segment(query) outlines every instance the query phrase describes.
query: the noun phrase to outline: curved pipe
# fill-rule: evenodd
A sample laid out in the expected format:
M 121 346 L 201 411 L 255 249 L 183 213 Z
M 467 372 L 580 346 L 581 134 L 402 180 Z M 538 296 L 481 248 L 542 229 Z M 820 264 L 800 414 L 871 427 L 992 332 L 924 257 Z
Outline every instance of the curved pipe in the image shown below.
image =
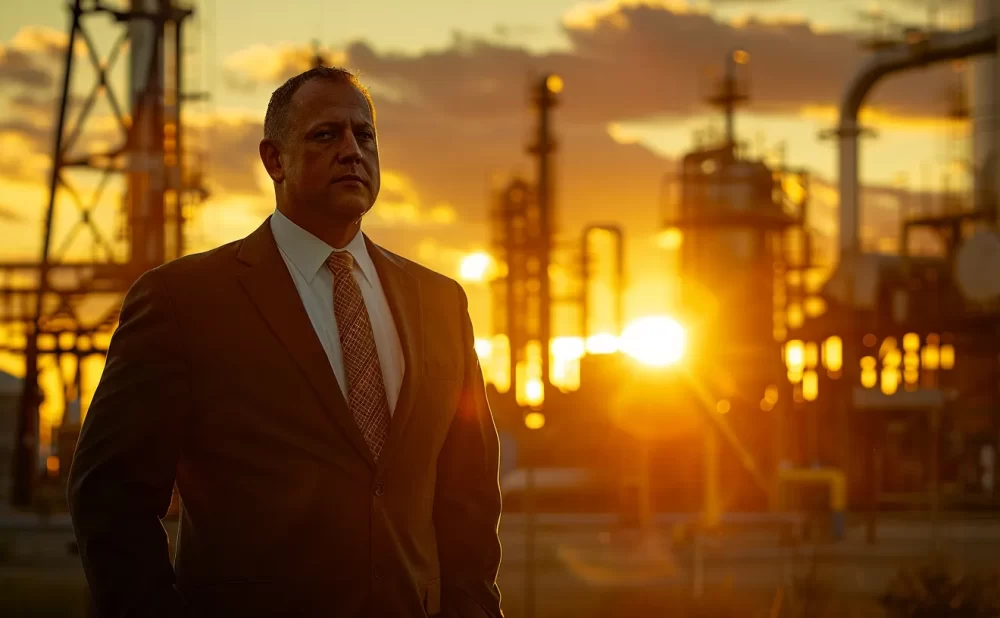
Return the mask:
M 944 61 L 996 53 L 998 42 L 996 20 L 987 20 L 965 31 L 936 34 L 913 41 L 892 46 L 876 53 L 856 72 L 844 92 L 840 107 L 840 122 L 837 132 L 839 139 L 840 244 L 840 266 L 853 264 L 853 259 L 860 253 L 859 224 L 858 136 L 861 131 L 858 122 L 858 113 L 867 95 L 876 83 L 887 75 L 909 69 L 921 67 Z

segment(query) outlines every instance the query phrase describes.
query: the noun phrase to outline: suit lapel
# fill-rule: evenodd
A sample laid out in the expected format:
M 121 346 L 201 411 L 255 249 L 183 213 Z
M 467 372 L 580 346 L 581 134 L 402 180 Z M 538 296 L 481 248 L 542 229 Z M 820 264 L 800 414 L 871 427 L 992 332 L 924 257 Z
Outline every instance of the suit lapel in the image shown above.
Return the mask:
M 405 370 L 397 403 L 394 409 L 387 442 L 378 463 L 378 468 L 383 468 L 400 449 L 406 426 L 412 411 L 423 367 L 423 352 L 422 319 L 419 283 L 416 277 L 408 271 L 398 258 L 375 244 L 365 235 L 367 247 L 381 282 L 399 334 L 405 362 Z
M 300 369 L 319 396 L 324 406 L 341 426 L 350 443 L 369 464 L 374 466 L 374 460 L 339 386 L 326 354 L 306 312 L 294 283 L 274 240 L 269 217 L 260 227 L 243 241 L 238 257 L 247 267 L 240 274 L 240 282 L 273 332 L 285 346 Z

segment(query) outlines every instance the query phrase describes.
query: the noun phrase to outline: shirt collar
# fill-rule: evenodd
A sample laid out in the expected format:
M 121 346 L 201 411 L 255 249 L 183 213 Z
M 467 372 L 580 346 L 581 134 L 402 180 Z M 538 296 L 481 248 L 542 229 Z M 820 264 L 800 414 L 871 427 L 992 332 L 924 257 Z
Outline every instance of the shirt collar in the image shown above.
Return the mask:
M 278 210 L 276 208 L 271 218 L 271 228 L 277 245 L 310 284 L 325 263 L 331 252 L 339 251 L 299 226 Z M 368 252 L 363 233 L 359 230 L 344 249 L 349 252 L 367 280 L 372 284 L 376 276 L 374 264 Z

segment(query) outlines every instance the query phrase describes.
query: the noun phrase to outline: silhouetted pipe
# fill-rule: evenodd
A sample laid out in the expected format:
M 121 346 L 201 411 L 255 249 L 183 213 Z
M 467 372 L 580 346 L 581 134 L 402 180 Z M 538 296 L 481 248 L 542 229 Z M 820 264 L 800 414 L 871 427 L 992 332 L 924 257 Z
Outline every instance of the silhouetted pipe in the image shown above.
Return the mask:
M 996 20 L 987 20 L 965 31 L 926 35 L 911 32 L 908 36 L 909 41 L 878 51 L 857 71 L 845 90 L 840 107 L 840 122 L 837 132 L 839 139 L 840 240 L 840 264 L 850 268 L 854 258 L 860 253 L 859 226 L 858 136 L 860 132 L 858 113 L 867 95 L 878 81 L 890 74 L 939 62 L 997 53 L 997 40 Z

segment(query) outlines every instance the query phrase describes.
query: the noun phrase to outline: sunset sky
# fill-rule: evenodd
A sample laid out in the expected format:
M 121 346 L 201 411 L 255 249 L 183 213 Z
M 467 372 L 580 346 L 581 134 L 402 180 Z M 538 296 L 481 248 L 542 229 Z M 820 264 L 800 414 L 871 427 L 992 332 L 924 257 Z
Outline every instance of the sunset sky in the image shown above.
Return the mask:
M 835 147 L 817 135 L 835 124 L 837 102 L 848 77 L 864 57 L 858 41 L 873 29 L 861 14 L 878 9 L 897 21 L 923 26 L 928 22 L 927 1 L 816 0 L 616 1 L 581 3 L 570 0 L 507 0 L 500 2 L 457 0 L 322 2 L 318 0 L 202 0 L 189 30 L 188 90 L 209 92 L 212 100 L 188 107 L 192 145 L 204 154 L 209 200 L 197 210 L 189 230 L 193 251 L 245 236 L 273 209 L 273 196 L 256 154 L 269 93 L 285 78 L 306 67 L 314 39 L 335 63 L 357 70 L 371 87 L 378 111 L 383 177 L 382 195 L 364 228 L 379 243 L 455 277 L 463 255 L 488 248 L 488 195 L 491 179 L 534 170 L 524 150 L 534 124 L 526 93 L 531 77 L 557 71 L 566 83 L 554 124 L 559 142 L 556 190 L 560 241 L 571 247 L 586 223 L 617 221 L 626 227 L 630 282 L 625 310 L 631 318 L 661 311 L 667 294 L 662 275 L 663 249 L 657 246 L 659 187 L 663 176 L 691 145 L 694 130 L 721 126 L 721 119 L 702 102 L 711 84 L 706 76 L 735 47 L 749 51 L 752 102 L 736 123 L 741 138 L 773 155 L 782 147 L 787 163 L 811 169 L 816 179 L 814 227 L 823 239 L 835 234 Z M 69 15 L 63 0 L 0 3 L 0 260 L 38 256 L 55 107 Z M 876 90 L 866 117 L 879 131 L 862 149 L 862 178 L 869 186 L 938 189 L 951 168 L 951 187 L 968 185 L 967 175 L 951 162 L 965 152 L 966 127 L 944 122 L 948 90 L 962 79 L 955 67 L 945 66 L 891 79 Z M 896 196 L 886 202 L 884 193 L 866 193 L 865 221 L 895 231 Z M 477 332 L 490 334 L 486 286 L 469 283 Z M 939 2 L 938 24 L 955 28 L 969 23 L 969 3 Z M 93 30 L 104 46 L 109 46 L 111 28 Z

